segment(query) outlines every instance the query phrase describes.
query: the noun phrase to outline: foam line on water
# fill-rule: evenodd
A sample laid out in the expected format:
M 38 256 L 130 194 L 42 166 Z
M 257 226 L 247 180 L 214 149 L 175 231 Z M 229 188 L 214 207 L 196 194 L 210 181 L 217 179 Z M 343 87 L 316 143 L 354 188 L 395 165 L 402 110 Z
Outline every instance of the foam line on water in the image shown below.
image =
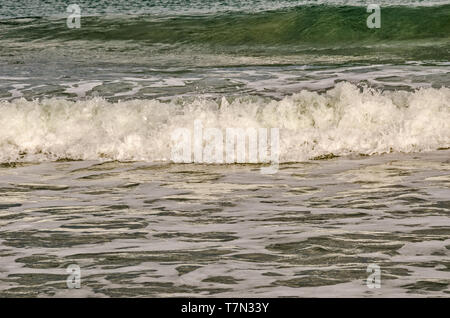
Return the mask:
M 424 88 L 412 92 L 402 91 L 390 92 L 358 87 L 349 83 L 340 83 L 323 94 L 304 90 L 280 100 L 252 96 L 244 96 L 229 100 L 223 99 L 187 98 L 164 102 L 156 100 L 136 100 L 112 103 L 99 98 L 75 102 L 62 99 L 28 101 L 24 99 L 0 102 L 0 162 L 33 161 L 46 161 L 64 158 L 90 160 L 171 161 L 171 133 L 178 128 L 193 129 L 194 120 L 201 120 L 204 127 L 211 127 L 223 129 L 234 127 L 280 128 L 280 162 L 302 161 L 327 154 L 339 155 L 360 154 L 370 155 L 391 152 L 418 152 L 450 147 L 450 88 Z

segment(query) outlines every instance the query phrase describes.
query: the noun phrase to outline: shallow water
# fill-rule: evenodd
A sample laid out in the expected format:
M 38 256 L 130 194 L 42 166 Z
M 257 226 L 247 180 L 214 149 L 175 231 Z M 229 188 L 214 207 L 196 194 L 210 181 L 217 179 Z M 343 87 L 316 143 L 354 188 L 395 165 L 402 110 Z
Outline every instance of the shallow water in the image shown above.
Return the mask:
M 450 150 L 427 153 L 338 158 L 281 165 L 278 173 L 273 175 L 260 174 L 258 165 L 199 165 L 151 164 L 139 162 L 103 162 L 93 161 L 4 164 L 0 169 L 0 254 L 0 296 L 7 296 L 213 296 L 217 297 L 304 296 L 382 296 L 448 296 L 450 277 L 450 200 Z M 81 289 L 68 289 L 66 285 L 66 266 L 77 263 L 81 269 Z M 381 289 L 369 289 L 366 285 L 368 264 L 378 264 L 381 269 Z

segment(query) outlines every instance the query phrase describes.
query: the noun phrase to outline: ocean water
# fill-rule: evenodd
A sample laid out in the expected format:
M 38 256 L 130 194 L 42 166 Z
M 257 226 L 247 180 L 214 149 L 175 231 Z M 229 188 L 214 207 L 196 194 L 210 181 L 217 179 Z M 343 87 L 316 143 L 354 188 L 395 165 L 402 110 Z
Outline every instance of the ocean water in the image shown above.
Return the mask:
M 224 1 L 110 1 L 2 0 L 0 10 L 0 297 L 173 297 L 177 296 L 250 297 L 449 297 L 450 287 L 450 1 L 377 1 L 381 9 L 381 28 L 367 28 L 367 1 L 228 0 Z M 279 166 L 275 174 L 261 174 L 267 163 L 251 161 L 249 154 L 241 163 L 205 164 L 198 160 L 192 147 L 191 163 L 173 163 L 173 132 L 181 128 L 195 134 L 195 121 L 200 121 L 205 129 L 214 128 L 224 132 L 229 128 L 279 129 Z M 382 285 L 374 290 L 366 285 L 368 266 L 379 265 Z M 80 28 L 68 28 L 68 5 L 75 3 L 81 8 Z M 67 288 L 68 265 L 80 266 L 81 288 Z

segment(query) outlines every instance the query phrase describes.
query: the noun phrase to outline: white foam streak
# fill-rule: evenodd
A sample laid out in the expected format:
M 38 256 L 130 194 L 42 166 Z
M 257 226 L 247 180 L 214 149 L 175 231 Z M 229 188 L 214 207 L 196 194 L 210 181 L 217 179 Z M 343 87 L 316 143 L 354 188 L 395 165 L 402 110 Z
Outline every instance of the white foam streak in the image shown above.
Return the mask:
M 212 127 L 224 129 L 228 127 L 280 128 L 280 162 L 301 161 L 331 153 L 335 155 L 362 154 L 369 155 L 390 152 L 418 152 L 450 147 L 450 88 L 435 89 L 431 88 L 421 89 L 414 92 L 384 92 L 368 89 L 362 90 L 350 83 L 342 83 L 323 95 L 305 90 L 279 101 L 258 97 L 242 97 L 229 102 L 224 98 L 220 101 L 204 99 L 182 100 L 165 103 L 155 100 L 139 100 L 111 103 L 101 99 L 74 102 L 55 99 L 40 101 L 27 101 L 22 99 L 0 102 L 0 162 L 33 161 L 54 160 L 64 158 L 90 160 L 116 160 L 169 161 L 171 154 L 171 132 L 178 128 L 193 128 L 194 119 L 201 120 L 205 128 Z

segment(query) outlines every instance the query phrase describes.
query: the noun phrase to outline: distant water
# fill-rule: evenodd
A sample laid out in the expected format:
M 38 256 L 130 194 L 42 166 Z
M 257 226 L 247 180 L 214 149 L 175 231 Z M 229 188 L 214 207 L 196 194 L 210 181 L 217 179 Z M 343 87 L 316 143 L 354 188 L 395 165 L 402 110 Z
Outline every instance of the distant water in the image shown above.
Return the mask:
M 366 27 L 368 1 L 227 0 L 223 1 L 81 1 L 2 0 L 0 10 L 0 296 L 312 296 L 447 296 L 449 289 L 450 234 L 449 230 L 450 194 L 450 1 L 381 1 L 381 29 Z M 257 164 L 204 165 L 171 163 L 171 132 L 178 128 L 192 129 L 195 120 L 201 120 L 205 127 L 225 129 L 229 127 L 280 128 L 280 170 L 274 175 L 261 175 Z M 67 265 L 78 264 L 83 272 L 81 290 L 66 289 Z M 368 264 L 378 264 L 382 271 L 382 289 L 368 289 L 365 283 Z M 81 9 L 81 29 L 67 28 L 67 5 L 77 3 Z
M 3 165 L 0 169 L 0 243 L 0 297 L 53 296 L 173 297 L 178 296 L 255 297 L 297 296 L 308 297 L 406 297 L 449 296 L 450 244 L 449 194 L 450 182 L 450 150 L 417 154 L 393 154 L 381 156 L 340 158 L 281 165 L 278 174 L 263 176 L 255 165 L 220 166 L 153 164 L 142 162 L 96 162 L 90 161 Z M 381 289 L 369 289 L 366 285 L 368 264 L 377 264 L 381 270 Z M 81 289 L 68 289 L 66 267 L 75 263 L 81 268 Z
M 342 81 L 388 90 L 410 91 L 420 87 L 435 88 L 448 87 L 450 80 L 448 59 L 450 50 L 450 1 L 381 1 L 381 28 L 369 29 L 366 24 L 367 14 L 366 1 L 233 1 L 78 1 L 81 11 L 81 29 L 69 29 L 66 24 L 66 7 L 72 1 L 2 1 L 0 8 L 0 99 L 7 100 L 23 97 L 28 100 L 56 97 L 73 100 L 86 99 L 97 95 L 111 101 L 137 99 L 169 99 L 175 97 L 220 98 L 224 96 L 264 95 L 279 99 L 304 89 L 323 92 Z

